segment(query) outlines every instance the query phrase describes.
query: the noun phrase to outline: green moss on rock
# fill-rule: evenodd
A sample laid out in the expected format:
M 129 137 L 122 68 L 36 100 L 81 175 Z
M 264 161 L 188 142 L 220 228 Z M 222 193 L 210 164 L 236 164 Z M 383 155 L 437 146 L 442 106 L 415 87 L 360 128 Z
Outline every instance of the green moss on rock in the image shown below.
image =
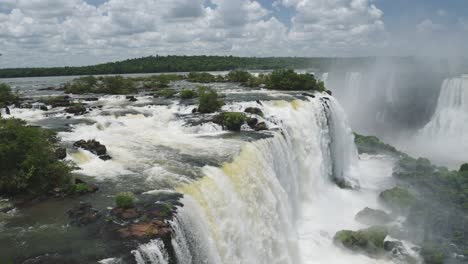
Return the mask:
M 394 187 L 394 188 L 387 190 L 383 191 L 379 196 L 379 200 L 390 208 L 398 210 L 402 210 L 409 209 L 416 201 L 415 197 L 407 190 L 403 188 L 399 187 Z
M 357 231 L 345 230 L 340 231 L 335 234 L 334 239 L 335 243 L 353 251 L 363 252 L 372 256 L 376 256 L 380 255 L 384 253 L 384 241 L 388 233 L 387 228 L 375 226 L 370 228 Z

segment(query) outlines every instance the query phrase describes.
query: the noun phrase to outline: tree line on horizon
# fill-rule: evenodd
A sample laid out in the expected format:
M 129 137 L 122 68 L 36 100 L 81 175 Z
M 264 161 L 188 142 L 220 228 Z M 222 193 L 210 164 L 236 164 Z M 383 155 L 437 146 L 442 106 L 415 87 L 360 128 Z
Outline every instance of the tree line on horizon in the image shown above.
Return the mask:
M 10 68 L 0 69 L 0 78 L 33 77 L 56 76 L 89 75 L 118 74 L 148 73 L 192 72 L 197 71 L 227 71 L 239 69 L 258 70 L 272 70 L 282 68 L 302 69 L 306 68 L 319 69 L 329 67 L 338 61 L 341 63 L 365 63 L 372 60 L 371 58 L 319 58 L 297 57 L 245 57 L 223 56 L 157 56 L 153 56 L 124 60 L 125 61 L 112 62 L 88 66 L 66 67 L 55 67 L 47 68 L 43 67 L 27 68 Z

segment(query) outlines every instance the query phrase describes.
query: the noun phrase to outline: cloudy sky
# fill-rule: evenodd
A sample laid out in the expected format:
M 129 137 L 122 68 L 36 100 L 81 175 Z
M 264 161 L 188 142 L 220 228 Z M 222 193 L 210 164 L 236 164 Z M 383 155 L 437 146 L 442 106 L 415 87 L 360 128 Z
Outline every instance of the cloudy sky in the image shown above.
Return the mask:
M 254 56 L 357 56 L 380 55 L 428 55 L 455 56 L 463 54 L 468 38 L 468 1 L 464 0 L 0 0 L 0 67 L 84 65 L 157 54 L 208 54 Z

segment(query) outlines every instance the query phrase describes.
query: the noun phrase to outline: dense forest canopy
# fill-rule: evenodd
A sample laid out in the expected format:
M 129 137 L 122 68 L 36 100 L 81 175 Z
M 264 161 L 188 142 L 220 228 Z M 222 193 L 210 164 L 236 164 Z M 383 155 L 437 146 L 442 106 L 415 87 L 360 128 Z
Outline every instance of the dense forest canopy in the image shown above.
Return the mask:
M 296 69 L 305 68 L 326 68 L 338 62 L 343 63 L 356 63 L 365 64 L 374 61 L 376 58 L 317 58 L 295 57 L 244 57 L 222 56 L 150 56 L 141 58 L 131 59 L 123 61 L 100 64 L 91 66 L 71 67 L 35 68 L 16 68 L 0 69 L 0 78 L 31 77 L 54 76 L 89 75 L 112 74 L 147 73 L 176 72 L 211 71 L 224 71 L 238 69 L 261 70 L 284 68 L 292 68 Z

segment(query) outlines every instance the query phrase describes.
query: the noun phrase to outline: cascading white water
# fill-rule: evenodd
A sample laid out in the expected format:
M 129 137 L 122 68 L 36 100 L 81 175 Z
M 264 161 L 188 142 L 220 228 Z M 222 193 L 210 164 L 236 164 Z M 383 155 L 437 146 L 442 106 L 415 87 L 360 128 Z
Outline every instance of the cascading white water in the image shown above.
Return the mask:
M 343 112 L 333 98 L 325 99 L 321 98 L 310 101 L 276 102 L 266 102 L 262 109 L 267 117 L 277 120 L 280 130 L 271 138 L 259 140 L 245 145 L 240 153 L 232 162 L 224 164 L 221 168 L 211 167 L 204 167 L 205 178 L 176 189 L 186 195 L 182 202 L 187 205 L 180 209 L 176 230 L 182 226 L 183 232 L 177 231 L 173 244 L 182 244 L 182 248 L 191 248 L 177 254 L 177 259 L 184 259 L 183 263 L 379 263 L 364 256 L 354 255 L 333 246 L 332 238 L 335 232 L 343 228 L 361 228 L 354 220 L 354 215 L 366 206 L 377 208 L 375 185 L 365 181 L 365 188 L 372 189 L 364 192 L 340 189 L 331 180 L 334 169 L 342 172 L 341 176 L 350 181 L 350 171 L 357 169 L 357 156 L 352 135 L 346 124 Z M 391 172 L 391 163 L 380 176 L 387 177 Z M 332 144 L 332 140 L 340 140 L 338 145 Z M 198 252 L 204 252 L 201 256 L 193 253 Z
M 447 79 L 443 82 L 436 109 L 432 118 L 415 136 L 416 146 L 408 151 L 417 150 L 417 154 L 423 154 L 442 164 L 453 167 L 457 167 L 468 159 L 467 152 L 468 154 L 468 74 L 458 78 Z
M 69 158 L 79 165 L 82 173 L 101 179 L 134 179 L 147 185 L 157 184 L 185 194 L 176 219 L 171 224 L 174 234 L 172 245 L 179 263 L 187 264 L 212 263 L 285 263 L 290 264 L 303 263 L 360 264 L 381 262 L 362 255 L 355 255 L 334 246 L 332 237 L 340 229 L 358 229 L 366 227 L 354 221 L 355 214 L 366 207 L 379 208 L 376 197 L 391 176 L 392 163 L 385 160 L 369 158 L 358 161 L 351 131 L 347 125 L 345 115 L 339 104 L 333 97 L 317 94 L 315 99 L 287 101 L 265 101 L 260 107 L 270 128 L 271 137 L 248 142 L 242 140 L 223 137 L 219 127 L 210 123 L 197 126 L 187 126 L 180 117 L 191 112 L 192 107 L 174 104 L 169 106 L 122 106 L 123 98 L 110 97 L 101 99 L 107 101 L 103 111 L 115 113 L 124 109 L 131 113 L 122 115 L 104 115 L 97 111 L 86 115 L 96 123 L 82 123 L 74 126 L 72 131 L 59 133 L 64 140 L 71 142 L 81 139 L 96 139 L 106 145 L 113 159 L 105 162 L 85 151 L 71 152 Z M 165 263 L 169 260 L 162 242 L 156 240 L 141 246 L 133 252 L 137 263 Z M 202 178 L 188 177 L 193 170 L 192 166 L 173 158 L 181 155 L 196 157 L 206 156 L 211 158 L 236 156 L 231 161 L 219 167 L 207 166 L 202 168 Z M 359 183 L 360 190 L 341 189 L 332 180 L 337 177 L 349 183 Z M 225 106 L 225 110 L 243 111 L 246 106 L 259 106 L 254 102 L 244 102 Z
M 468 75 L 458 78 L 448 79 L 444 81 L 442 87 L 435 112 L 430 122 L 421 130 L 421 134 L 428 137 L 439 138 L 455 137 L 459 139 L 466 137 L 468 133 Z

